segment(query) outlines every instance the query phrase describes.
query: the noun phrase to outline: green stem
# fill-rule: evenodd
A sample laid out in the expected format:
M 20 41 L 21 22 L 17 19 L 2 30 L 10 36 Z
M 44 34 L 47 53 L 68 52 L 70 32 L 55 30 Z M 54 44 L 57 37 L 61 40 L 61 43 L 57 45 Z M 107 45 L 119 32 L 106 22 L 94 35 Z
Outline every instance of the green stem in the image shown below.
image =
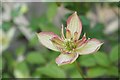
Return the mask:
M 85 78 L 80 67 L 79 63 L 76 61 L 75 62 L 76 67 L 79 72 L 79 73 L 84 80 L 85 80 Z

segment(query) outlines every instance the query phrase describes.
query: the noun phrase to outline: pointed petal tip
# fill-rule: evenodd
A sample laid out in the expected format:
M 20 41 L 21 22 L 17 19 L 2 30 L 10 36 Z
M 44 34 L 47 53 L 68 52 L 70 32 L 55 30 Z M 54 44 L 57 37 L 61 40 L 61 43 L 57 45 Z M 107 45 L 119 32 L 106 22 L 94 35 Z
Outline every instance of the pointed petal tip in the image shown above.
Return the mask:
M 79 32 L 78 33 L 79 38 L 82 30 L 82 24 L 78 15 L 77 14 L 76 10 L 72 15 L 68 17 L 67 22 L 67 27 L 71 32 L 71 37 L 73 37 L 75 32 Z
M 88 41 L 84 44 L 82 44 L 84 45 L 80 47 L 78 52 L 80 55 L 84 55 L 94 53 L 98 51 L 103 43 L 103 42 L 100 41 L 94 38 L 92 39 L 86 40 Z
M 100 46 L 104 44 L 104 42 L 101 42 Z
M 91 39 L 89 39 L 95 41 L 102 45 L 103 44 L 105 43 L 95 38 Z
M 74 14 L 77 14 L 77 11 L 75 11 Z
M 86 37 L 86 33 L 85 32 L 83 36 Z

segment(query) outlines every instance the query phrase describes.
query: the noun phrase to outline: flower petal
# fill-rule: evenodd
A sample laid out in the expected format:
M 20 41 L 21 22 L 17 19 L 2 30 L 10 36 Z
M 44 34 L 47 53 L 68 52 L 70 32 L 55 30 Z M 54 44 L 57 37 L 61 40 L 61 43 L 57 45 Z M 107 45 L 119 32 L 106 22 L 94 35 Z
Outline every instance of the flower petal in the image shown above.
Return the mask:
M 64 48 L 64 44 L 63 40 L 58 37 L 53 37 L 51 40 L 54 45 L 59 49 Z
M 79 47 L 86 42 L 86 34 L 84 34 L 81 40 L 78 40 L 77 45 L 77 47 Z
M 54 37 L 59 37 L 57 35 L 52 32 L 41 32 L 37 34 L 39 41 L 46 47 L 50 49 L 55 51 L 59 51 L 53 44 L 50 39 L 52 39 Z
M 84 55 L 96 52 L 100 47 L 103 43 L 102 44 L 99 40 L 95 39 L 91 39 L 87 41 L 82 45 L 78 48 L 77 47 L 76 53 L 77 51 L 80 55 Z
M 72 38 L 73 37 L 75 32 L 78 32 L 78 38 L 80 36 L 82 29 L 82 24 L 78 16 L 77 17 L 77 12 L 76 12 L 70 16 L 67 21 L 67 28 L 70 30 L 71 34 Z
M 68 53 L 70 54 L 66 53 L 61 53 L 56 59 L 56 64 L 57 62 L 58 66 L 66 64 L 70 64 L 74 62 L 78 57 L 78 54 L 76 53 Z

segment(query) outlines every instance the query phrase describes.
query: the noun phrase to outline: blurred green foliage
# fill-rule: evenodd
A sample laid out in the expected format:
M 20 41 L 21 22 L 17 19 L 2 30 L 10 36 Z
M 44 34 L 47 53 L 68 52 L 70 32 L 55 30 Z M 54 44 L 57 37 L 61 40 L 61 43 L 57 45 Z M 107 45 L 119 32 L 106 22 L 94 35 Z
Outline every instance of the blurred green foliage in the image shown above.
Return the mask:
M 24 35 L 20 33 L 20 35 L 23 37 L 17 36 L 16 42 L 23 42 L 22 45 L 19 46 L 19 45 L 12 50 L 8 49 L 2 53 L 2 59 L 0 55 L 0 64 L 0 70 L 2 69 L 3 74 L 3 78 L 26 78 L 30 77 L 39 78 L 81 78 L 81 77 L 78 72 L 74 65 L 74 62 L 73 64 L 65 65 L 58 67 L 56 63 L 55 64 L 55 59 L 60 53 L 49 50 L 42 46 L 41 45 L 37 46 L 36 45 L 40 44 L 36 36 L 29 40 L 26 40 L 26 38 L 24 38 Z M 103 32 L 105 26 L 101 23 L 97 23 L 92 29 L 90 26 L 90 20 L 86 18 L 85 14 L 89 11 L 91 7 L 94 3 L 59 3 L 59 5 L 63 5 L 66 9 L 74 11 L 77 11 L 82 22 L 83 26 L 83 31 L 81 35 L 83 35 L 85 32 L 87 35 L 87 37 L 101 39 L 99 40 L 104 40 L 104 42 L 108 42 L 103 45 L 99 52 L 94 53 L 93 55 L 89 55 L 81 56 L 77 59 L 83 70 L 86 77 L 90 78 L 103 77 L 118 77 L 119 69 L 118 71 L 119 60 L 120 56 L 118 56 L 118 47 L 120 47 L 120 43 L 119 45 L 117 41 L 118 39 L 118 32 L 115 32 L 111 35 L 113 36 L 105 35 Z M 33 17 L 30 21 L 29 28 L 34 32 L 47 31 L 51 31 L 59 35 L 60 35 L 60 28 L 56 27 L 53 23 L 53 18 L 56 15 L 58 7 L 58 3 L 48 3 L 48 8 L 47 12 L 37 18 L 35 18 Z M 21 15 L 26 12 L 28 11 L 24 5 L 21 10 L 21 7 L 16 8 L 16 10 L 12 10 L 11 17 L 12 15 L 12 20 L 19 15 Z M 5 31 L 11 28 L 12 25 L 16 23 L 9 21 L 3 22 L 2 27 Z M 67 14 L 66 14 L 62 20 L 61 20 L 64 25 L 66 25 L 66 21 L 69 15 L 73 13 L 69 13 Z M 106 47 L 110 48 L 108 52 L 106 49 Z M 10 46 L 11 48 L 12 44 L 15 44 L 14 41 L 13 42 Z M 110 45 L 110 46 L 108 45 L 109 43 Z

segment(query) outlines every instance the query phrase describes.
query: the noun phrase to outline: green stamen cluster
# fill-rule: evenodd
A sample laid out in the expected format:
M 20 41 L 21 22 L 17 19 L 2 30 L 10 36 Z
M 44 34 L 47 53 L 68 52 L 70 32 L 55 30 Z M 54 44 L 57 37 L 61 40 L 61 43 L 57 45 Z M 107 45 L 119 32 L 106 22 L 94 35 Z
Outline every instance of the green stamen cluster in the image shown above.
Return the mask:
M 65 49 L 69 51 L 71 51 L 76 48 L 76 46 L 73 41 L 66 41 L 65 44 Z

